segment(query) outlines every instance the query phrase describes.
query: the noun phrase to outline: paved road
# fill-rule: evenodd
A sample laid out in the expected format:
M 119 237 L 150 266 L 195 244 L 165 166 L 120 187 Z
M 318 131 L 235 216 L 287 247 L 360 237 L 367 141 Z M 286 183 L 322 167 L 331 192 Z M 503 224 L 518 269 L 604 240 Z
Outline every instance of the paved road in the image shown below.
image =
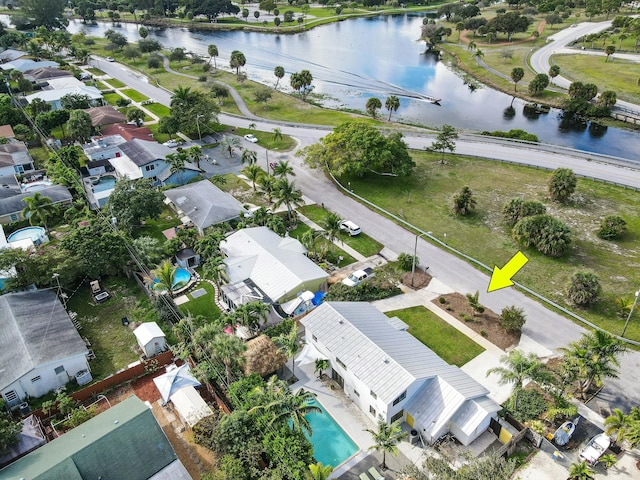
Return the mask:
M 431 275 L 462 293 L 481 292 L 480 300 L 486 306 L 496 312 L 509 305 L 517 305 L 525 310 L 528 319 L 523 332 L 537 342 L 554 351 L 577 339 L 585 332 L 583 328 L 543 306 L 515 289 L 509 288 L 486 294 L 490 276 L 453 255 L 419 238 L 417 252 L 423 266 L 429 266 Z M 414 251 L 415 235 L 342 193 L 322 173 L 304 167 L 300 158 L 290 156 L 296 172 L 296 183 L 310 199 L 336 212 L 342 217 L 356 220 L 366 233 L 397 253 Z M 457 152 L 552 167 L 567 166 L 577 172 L 640 187 L 640 170 L 586 160 L 592 154 L 555 154 L 535 148 L 503 144 L 481 143 L 466 140 L 457 142 Z M 615 406 L 628 409 L 630 405 L 636 405 L 640 396 L 640 384 L 637 380 L 637 373 L 640 369 L 640 354 L 635 353 L 625 356 L 620 379 L 608 381 L 606 393 Z M 283 132 L 296 138 L 300 147 L 314 143 L 330 130 L 326 127 L 295 126 L 287 123 L 248 119 L 223 114 L 219 117 L 221 122 L 247 128 L 250 123 L 256 123 L 258 130 L 270 131 L 277 125 Z M 170 104 L 170 93 L 149 84 L 143 77 L 120 65 L 97 60 L 92 62 L 102 70 L 165 105 Z M 431 143 L 432 137 L 425 135 L 407 135 L 407 141 L 412 148 L 421 148 Z

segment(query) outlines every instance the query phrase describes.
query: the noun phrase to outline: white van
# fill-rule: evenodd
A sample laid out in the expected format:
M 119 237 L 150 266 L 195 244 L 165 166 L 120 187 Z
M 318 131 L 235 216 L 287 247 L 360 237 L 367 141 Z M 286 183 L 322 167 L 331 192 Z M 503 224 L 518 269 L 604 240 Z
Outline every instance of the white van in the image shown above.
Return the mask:
M 354 236 L 358 235 L 362 232 L 361 231 L 360 227 L 353 222 L 348 220 L 344 221 L 342 221 L 340 225 L 340 229 L 349 233 L 350 236 Z

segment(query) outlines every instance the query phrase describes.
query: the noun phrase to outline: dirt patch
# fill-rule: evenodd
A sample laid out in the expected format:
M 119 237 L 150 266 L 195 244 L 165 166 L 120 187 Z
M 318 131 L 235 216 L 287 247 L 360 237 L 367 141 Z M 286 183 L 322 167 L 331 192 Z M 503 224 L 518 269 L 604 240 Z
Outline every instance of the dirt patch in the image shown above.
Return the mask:
M 443 295 L 433 300 L 434 304 L 441 308 L 473 330 L 501 349 L 506 350 L 510 347 L 517 345 L 520 339 L 520 333 L 510 333 L 503 329 L 499 324 L 499 315 L 487 308 L 482 314 L 473 315 L 473 311 L 466 297 L 458 292 L 454 293 Z M 445 304 L 441 304 L 439 300 L 442 296 L 445 300 Z
M 404 285 L 410 288 L 417 290 L 426 287 L 431 282 L 432 276 L 428 274 L 425 270 L 417 268 L 415 271 L 415 275 L 412 275 L 412 272 L 407 272 L 403 275 L 401 280 Z M 412 276 L 413 278 L 413 288 L 412 285 Z

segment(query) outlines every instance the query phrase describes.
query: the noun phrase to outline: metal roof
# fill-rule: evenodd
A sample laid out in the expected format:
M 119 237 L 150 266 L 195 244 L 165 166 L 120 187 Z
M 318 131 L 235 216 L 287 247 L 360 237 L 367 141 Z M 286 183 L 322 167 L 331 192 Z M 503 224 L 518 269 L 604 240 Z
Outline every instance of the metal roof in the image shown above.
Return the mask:
M 282 238 L 265 226 L 242 229 L 234 233 L 221 242 L 220 247 L 226 257 L 227 272 L 232 283 L 250 279 L 269 297 L 276 302 L 286 294 L 298 289 L 305 282 L 328 278 L 328 274 L 306 256 L 306 250 L 298 240 L 288 237 Z
M 125 155 L 139 167 L 141 167 L 156 160 L 160 160 L 164 161 L 168 154 L 174 153 L 174 150 L 164 145 L 154 142 L 146 141 L 136 138 L 120 145 L 120 148 L 124 155 Z
M 28 103 L 31 103 L 34 99 L 38 98 L 46 102 L 52 102 L 57 101 L 66 95 L 71 95 L 76 94 L 88 96 L 90 100 L 103 99 L 102 93 L 96 88 L 92 86 L 82 85 L 82 86 L 70 87 L 53 90 L 43 90 L 25 97 Z
M 41 290 L 31 292 L 10 293 L 0 296 L 0 317 L 2 324 L 0 331 L 0 389 L 4 388 L 35 368 L 50 362 L 57 361 L 88 352 L 86 346 L 65 310 L 52 290 Z
M 469 400 L 462 406 L 452 419 L 452 422 L 456 424 L 462 431 L 468 435 L 472 434 L 476 429 L 479 423 L 486 418 L 487 414 L 492 414 L 498 412 L 501 408 L 501 406 L 486 396 L 477 399 Z

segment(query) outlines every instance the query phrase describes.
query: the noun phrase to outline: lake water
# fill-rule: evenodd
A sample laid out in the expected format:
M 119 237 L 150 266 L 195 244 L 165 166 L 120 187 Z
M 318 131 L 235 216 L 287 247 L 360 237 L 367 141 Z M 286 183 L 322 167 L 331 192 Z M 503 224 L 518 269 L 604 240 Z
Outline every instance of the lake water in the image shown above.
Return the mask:
M 474 90 L 470 89 L 463 76 L 425 52 L 424 42 L 418 41 L 423 16 L 407 14 L 354 19 L 319 27 L 303 33 L 292 35 L 234 31 L 222 32 L 191 32 L 185 29 L 152 30 L 149 35 L 168 47 L 181 47 L 208 57 L 206 52 L 208 44 L 216 44 L 220 53 L 217 62 L 226 67 L 231 50 L 242 50 L 247 60 L 246 69 L 249 77 L 270 85 L 275 84 L 274 67 L 281 64 L 288 74 L 305 69 L 310 70 L 314 78 L 315 93 L 323 95 L 323 104 L 333 107 L 364 110 L 367 99 L 375 95 L 383 102 L 388 95 L 394 94 L 400 96 L 401 106 L 395 115 L 408 122 L 437 127 L 445 123 L 470 131 L 523 129 L 538 136 L 540 141 L 639 161 L 640 135 L 626 130 L 582 124 L 576 125 L 563 123 L 557 110 L 544 114 L 527 115 L 522 101 L 515 99 L 511 111 L 512 97 L 483 86 Z M 109 22 L 87 27 L 79 21 L 71 21 L 68 30 L 74 33 L 84 28 L 89 35 L 100 36 L 109 28 L 114 28 Z M 122 24 L 115 28 L 134 42 L 138 40 L 137 25 Z M 441 98 L 440 105 L 431 104 L 419 98 L 426 95 Z M 288 75 L 279 83 L 288 89 Z M 380 115 L 387 115 L 383 107 Z

